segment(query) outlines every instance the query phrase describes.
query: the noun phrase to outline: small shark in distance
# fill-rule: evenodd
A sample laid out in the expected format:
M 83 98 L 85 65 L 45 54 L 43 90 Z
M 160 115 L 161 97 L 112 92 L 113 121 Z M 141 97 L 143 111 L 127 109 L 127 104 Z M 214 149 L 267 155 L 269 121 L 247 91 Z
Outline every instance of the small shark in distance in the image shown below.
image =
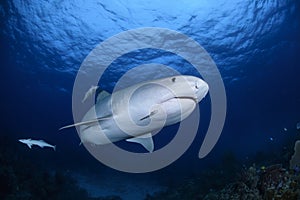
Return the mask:
M 25 144 L 31 149 L 33 145 L 34 145 L 38 146 L 42 148 L 45 147 L 49 147 L 54 149 L 54 151 L 56 150 L 56 146 L 54 145 L 49 144 L 42 140 L 38 140 L 26 139 L 19 139 L 19 143 L 20 142 Z

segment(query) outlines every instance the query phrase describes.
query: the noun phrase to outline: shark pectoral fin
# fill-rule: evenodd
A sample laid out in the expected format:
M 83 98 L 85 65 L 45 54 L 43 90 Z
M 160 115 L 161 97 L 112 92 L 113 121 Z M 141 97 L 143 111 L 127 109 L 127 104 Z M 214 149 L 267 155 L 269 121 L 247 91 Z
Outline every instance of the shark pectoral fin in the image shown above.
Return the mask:
M 145 134 L 137 137 L 135 137 L 125 140 L 128 142 L 133 142 L 141 144 L 141 145 L 151 153 L 152 153 L 154 149 L 154 145 L 152 137 L 152 134 L 150 133 Z
M 27 144 L 27 145 L 31 150 L 32 146 L 31 144 Z
M 112 117 L 110 116 L 105 116 L 107 117 L 102 117 L 87 121 L 75 123 L 75 124 L 68 125 L 60 128 L 59 130 L 60 130 L 73 127 L 84 125 L 89 125 L 97 122 L 102 120 L 106 120 Z
M 153 111 L 148 115 L 140 119 L 140 121 L 141 121 L 150 117 L 156 114 L 157 112 L 158 114 L 158 110 L 155 110 Z

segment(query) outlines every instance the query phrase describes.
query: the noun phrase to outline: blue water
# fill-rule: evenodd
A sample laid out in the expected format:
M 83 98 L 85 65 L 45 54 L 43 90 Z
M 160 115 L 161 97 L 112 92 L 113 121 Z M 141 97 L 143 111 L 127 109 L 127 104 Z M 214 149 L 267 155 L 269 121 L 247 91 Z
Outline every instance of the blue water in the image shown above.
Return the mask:
M 52 170 L 64 170 L 77 179 L 80 185 L 86 189 L 94 196 L 118 195 L 125 199 L 141 199 L 148 193 L 163 190 L 168 182 L 181 182 L 183 177 L 189 177 L 212 164 L 220 161 L 225 152 L 232 152 L 242 162 L 258 152 L 278 154 L 288 141 L 297 138 L 296 124 L 300 121 L 300 95 L 299 91 L 300 81 L 299 77 L 300 71 L 300 5 L 298 0 L 249 1 L 241 0 L 229 1 L 221 0 L 207 1 L 161 1 L 157 0 L 145 1 L 128 1 L 124 0 L 112 1 L 27 1 L 13 0 L 0 2 L 1 29 L 0 34 L 1 86 L 1 134 L 14 138 L 15 144 L 31 163 L 43 166 Z M 210 110 L 210 102 L 208 97 L 201 104 L 201 125 L 196 138 L 189 150 L 177 161 L 165 169 L 149 174 L 127 174 L 110 169 L 99 162 L 88 153 L 83 146 L 77 146 L 81 142 L 74 128 L 60 133 L 57 128 L 73 122 L 72 113 L 72 91 L 75 78 L 81 64 L 90 51 L 103 41 L 116 34 L 128 30 L 143 27 L 158 27 L 171 29 L 187 35 L 204 47 L 216 64 L 224 82 L 227 98 L 227 112 L 225 124 L 221 137 L 212 152 L 204 159 L 200 160 L 197 155 L 209 122 Z M 111 92 L 120 77 L 134 66 L 149 63 L 158 63 L 170 66 L 183 74 L 198 76 L 194 69 L 183 59 L 166 53 L 149 49 L 141 52 L 133 52 L 122 57 L 112 64 L 100 82 L 101 88 Z M 16 141 L 20 138 L 40 138 L 58 146 L 56 152 L 35 148 L 31 150 Z M 156 143 L 160 148 L 173 137 L 174 126 L 165 130 L 165 137 Z M 137 79 L 141 78 L 139 73 L 135 75 Z M 129 148 L 141 148 L 129 146 Z

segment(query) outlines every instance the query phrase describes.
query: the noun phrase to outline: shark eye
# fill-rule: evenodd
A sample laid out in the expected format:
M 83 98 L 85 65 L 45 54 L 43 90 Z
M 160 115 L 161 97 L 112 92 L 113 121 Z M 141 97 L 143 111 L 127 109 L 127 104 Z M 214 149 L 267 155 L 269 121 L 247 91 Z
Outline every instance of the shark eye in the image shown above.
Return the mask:
M 199 89 L 198 84 L 199 83 L 195 82 L 195 88 L 198 89 Z

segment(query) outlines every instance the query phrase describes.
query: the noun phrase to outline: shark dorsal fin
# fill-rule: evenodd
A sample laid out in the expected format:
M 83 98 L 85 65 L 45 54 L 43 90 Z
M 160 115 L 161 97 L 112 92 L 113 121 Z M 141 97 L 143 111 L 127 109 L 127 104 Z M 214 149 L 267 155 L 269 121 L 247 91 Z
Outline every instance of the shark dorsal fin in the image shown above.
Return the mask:
M 101 90 L 98 94 L 96 100 L 96 102 L 98 102 L 102 100 L 106 97 L 110 95 L 110 93 L 104 90 Z
M 141 144 L 141 145 L 151 153 L 153 152 L 154 148 L 153 140 L 152 138 L 152 134 L 150 133 L 145 134 L 137 137 L 135 137 L 125 140 L 128 142 L 133 142 Z

